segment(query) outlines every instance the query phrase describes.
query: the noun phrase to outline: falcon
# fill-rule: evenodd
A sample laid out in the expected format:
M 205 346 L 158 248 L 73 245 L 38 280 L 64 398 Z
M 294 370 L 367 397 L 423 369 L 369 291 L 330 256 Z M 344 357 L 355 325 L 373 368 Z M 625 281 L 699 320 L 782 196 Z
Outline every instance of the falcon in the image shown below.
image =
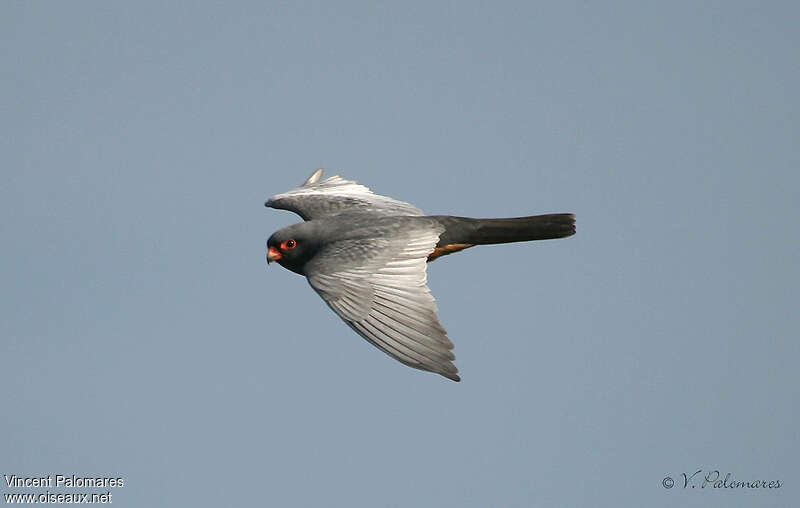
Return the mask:
M 427 285 L 426 264 L 443 256 L 479 245 L 563 238 L 575 234 L 575 215 L 566 213 L 522 217 L 481 219 L 440 215 L 428 216 L 411 204 L 374 193 L 366 187 L 337 176 L 322 179 L 324 169 L 317 169 L 300 187 L 271 197 L 264 206 L 295 212 L 305 221 L 276 231 L 267 241 L 267 263 L 276 262 L 285 268 L 306 277 L 311 286 L 337 315 L 358 334 L 385 353 L 410 367 L 439 374 L 454 381 L 461 381 L 454 363 L 453 345 L 437 316 L 437 307 Z

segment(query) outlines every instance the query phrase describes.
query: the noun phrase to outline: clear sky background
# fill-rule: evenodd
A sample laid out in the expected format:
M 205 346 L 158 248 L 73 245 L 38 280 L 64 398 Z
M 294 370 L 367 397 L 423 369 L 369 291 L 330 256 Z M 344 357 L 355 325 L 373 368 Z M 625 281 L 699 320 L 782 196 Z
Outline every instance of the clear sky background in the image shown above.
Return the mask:
M 126 486 L 113 490 L 114 506 L 450 507 L 607 506 L 629 507 L 800 507 L 798 235 L 800 42 L 797 2 L 598 2 L 6 2 L 0 4 L 0 405 L 0 467 L 2 474 L 122 476 Z M 263 208 L 265 198 L 299 185 L 318 166 L 435 213 L 484 217 L 576 212 L 579 232 L 570 239 L 472 249 L 429 264 L 429 282 L 457 355 L 462 383 L 406 368 L 370 346 L 339 321 L 301 277 L 265 262 L 265 241 L 273 231 L 300 220 L 291 213 Z M 681 472 L 729 472 L 735 480 L 781 480 L 780 489 L 683 489 Z M 672 490 L 661 486 L 666 475 L 676 479 Z

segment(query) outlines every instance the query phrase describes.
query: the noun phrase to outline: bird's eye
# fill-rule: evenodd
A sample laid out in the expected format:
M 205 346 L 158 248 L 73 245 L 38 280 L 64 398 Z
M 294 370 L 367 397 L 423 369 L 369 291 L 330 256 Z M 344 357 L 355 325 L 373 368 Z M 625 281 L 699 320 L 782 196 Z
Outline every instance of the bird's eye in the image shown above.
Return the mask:
M 297 243 L 295 239 L 290 239 L 282 243 L 281 248 L 285 250 L 290 250 L 296 247 Z

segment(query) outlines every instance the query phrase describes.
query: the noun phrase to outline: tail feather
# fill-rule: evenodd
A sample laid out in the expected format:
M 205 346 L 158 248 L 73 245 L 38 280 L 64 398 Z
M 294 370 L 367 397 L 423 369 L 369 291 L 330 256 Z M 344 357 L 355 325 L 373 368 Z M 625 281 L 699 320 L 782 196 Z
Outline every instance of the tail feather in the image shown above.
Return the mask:
M 575 216 L 571 214 L 549 214 L 545 215 L 515 218 L 487 219 L 477 219 L 477 228 L 471 236 L 468 243 L 481 244 L 490 244 L 562 238 L 575 234 Z
M 452 244 L 463 244 L 480 245 L 562 238 L 576 234 L 574 214 L 559 213 L 515 218 L 479 219 L 461 217 L 441 216 L 435 217 L 446 227 L 446 231 L 441 235 L 438 247 L 445 247 Z

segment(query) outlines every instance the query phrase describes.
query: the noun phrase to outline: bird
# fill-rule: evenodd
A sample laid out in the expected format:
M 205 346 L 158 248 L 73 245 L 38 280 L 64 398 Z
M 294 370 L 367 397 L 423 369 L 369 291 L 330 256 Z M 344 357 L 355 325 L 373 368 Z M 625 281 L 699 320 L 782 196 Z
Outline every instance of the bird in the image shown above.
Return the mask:
M 427 285 L 427 263 L 474 246 L 562 238 L 575 235 L 575 214 L 559 213 L 523 217 L 482 219 L 442 215 L 426 215 L 414 205 L 372 192 L 369 188 L 336 175 L 324 179 L 320 167 L 300 187 L 271 197 L 265 203 L 266 207 L 294 212 L 305 221 L 277 230 L 268 238 L 266 258 L 268 265 L 274 262 L 291 271 L 306 277 L 309 284 L 335 313 L 354 331 L 380 350 L 409 367 L 438 374 L 456 382 L 461 380 L 454 362 L 453 344 L 439 320 L 435 301 Z

